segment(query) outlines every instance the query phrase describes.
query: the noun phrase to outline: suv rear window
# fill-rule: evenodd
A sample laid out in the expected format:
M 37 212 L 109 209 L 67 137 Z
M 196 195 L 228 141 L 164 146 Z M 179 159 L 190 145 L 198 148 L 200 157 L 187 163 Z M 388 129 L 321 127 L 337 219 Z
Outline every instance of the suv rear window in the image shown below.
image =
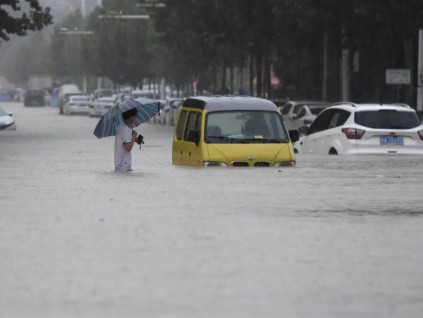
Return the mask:
M 370 128 L 379 129 L 411 129 L 420 126 L 420 123 L 417 116 L 414 112 L 410 112 L 391 110 L 382 110 L 378 111 L 371 111 L 355 112 L 355 122 L 356 124 Z

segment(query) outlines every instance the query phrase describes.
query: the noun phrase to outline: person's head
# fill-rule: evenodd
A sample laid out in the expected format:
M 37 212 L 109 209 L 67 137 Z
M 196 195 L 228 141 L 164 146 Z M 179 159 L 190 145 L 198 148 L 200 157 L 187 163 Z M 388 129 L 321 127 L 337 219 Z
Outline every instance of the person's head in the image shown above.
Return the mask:
M 122 114 L 125 124 L 130 125 L 134 124 L 135 123 L 138 112 L 137 109 L 132 109 L 127 111 Z

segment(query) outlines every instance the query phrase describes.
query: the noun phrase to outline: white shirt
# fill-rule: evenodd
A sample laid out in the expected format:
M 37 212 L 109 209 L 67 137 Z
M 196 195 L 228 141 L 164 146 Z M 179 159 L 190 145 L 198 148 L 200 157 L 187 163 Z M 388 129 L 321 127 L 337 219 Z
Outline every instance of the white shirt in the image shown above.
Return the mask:
M 132 129 L 124 124 L 119 126 L 116 130 L 115 145 L 114 159 L 115 163 L 115 171 L 130 171 L 132 164 L 131 152 L 126 150 L 124 144 L 132 141 Z

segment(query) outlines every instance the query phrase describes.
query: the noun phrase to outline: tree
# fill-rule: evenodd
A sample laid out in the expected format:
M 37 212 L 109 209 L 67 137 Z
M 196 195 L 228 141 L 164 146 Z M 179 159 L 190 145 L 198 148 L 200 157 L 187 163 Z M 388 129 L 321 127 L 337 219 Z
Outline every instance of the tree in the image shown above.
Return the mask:
M 21 10 L 20 1 L 12 0 L 0 0 L 0 39 L 6 41 L 10 39 L 8 35 L 13 34 L 20 36 L 26 35 L 28 30 L 37 31 L 42 29 L 46 26 L 52 23 L 52 18 L 49 7 L 44 8 L 40 5 L 38 0 L 25 0 L 27 3 L 28 10 Z

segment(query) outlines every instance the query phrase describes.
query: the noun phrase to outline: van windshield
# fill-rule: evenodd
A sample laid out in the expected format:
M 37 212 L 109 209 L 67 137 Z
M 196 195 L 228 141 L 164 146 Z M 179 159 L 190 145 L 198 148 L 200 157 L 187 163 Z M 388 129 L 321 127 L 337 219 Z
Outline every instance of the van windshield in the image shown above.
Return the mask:
M 211 112 L 207 115 L 205 137 L 206 142 L 211 143 L 289 143 L 289 138 L 280 116 L 278 112 L 252 111 L 226 111 L 224 112 Z

